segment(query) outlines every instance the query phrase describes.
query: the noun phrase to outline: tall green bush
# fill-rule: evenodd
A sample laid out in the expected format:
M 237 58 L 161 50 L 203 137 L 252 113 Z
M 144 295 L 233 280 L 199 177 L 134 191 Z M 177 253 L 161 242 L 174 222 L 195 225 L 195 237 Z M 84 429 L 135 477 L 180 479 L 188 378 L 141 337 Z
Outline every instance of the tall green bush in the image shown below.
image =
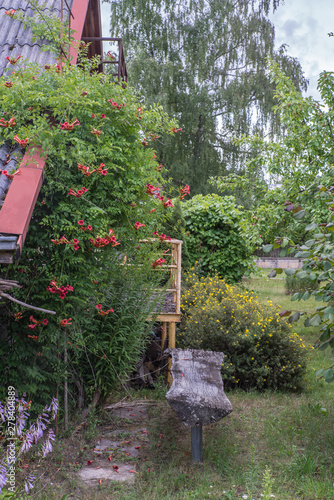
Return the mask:
M 246 235 L 243 230 L 243 215 L 240 208 L 236 206 L 234 198 L 230 196 L 222 197 L 214 194 L 205 196 L 197 195 L 183 204 L 183 210 L 187 232 L 187 242 L 191 266 L 197 262 L 197 266 L 204 275 L 216 272 L 228 282 L 236 282 L 240 280 L 248 268 L 251 262 L 251 251 L 246 242 Z

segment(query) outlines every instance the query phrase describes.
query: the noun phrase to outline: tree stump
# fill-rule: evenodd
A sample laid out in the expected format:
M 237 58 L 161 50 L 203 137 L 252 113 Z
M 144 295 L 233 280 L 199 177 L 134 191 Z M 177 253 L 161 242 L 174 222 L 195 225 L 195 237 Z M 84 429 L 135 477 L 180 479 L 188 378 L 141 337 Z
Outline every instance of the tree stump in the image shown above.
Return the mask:
M 167 349 L 165 352 L 172 355 L 172 366 L 171 371 L 173 379 L 172 385 L 166 396 L 168 402 L 178 415 L 181 421 L 187 426 L 207 425 L 218 421 L 231 413 L 233 409 L 231 404 L 224 392 L 223 382 L 221 376 L 221 368 L 225 355 L 221 352 L 206 351 L 190 349 L 186 350 L 178 349 Z
M 172 364 L 171 371 L 173 379 L 172 385 L 166 396 L 168 403 L 175 411 L 180 419 L 186 426 L 191 427 L 191 448 L 193 461 L 202 463 L 202 425 L 207 425 L 216 422 L 230 414 L 233 409 L 231 404 L 224 392 L 223 383 L 221 376 L 221 368 L 225 355 L 221 352 L 196 350 L 190 349 L 186 350 L 169 348 L 165 352 L 172 355 Z

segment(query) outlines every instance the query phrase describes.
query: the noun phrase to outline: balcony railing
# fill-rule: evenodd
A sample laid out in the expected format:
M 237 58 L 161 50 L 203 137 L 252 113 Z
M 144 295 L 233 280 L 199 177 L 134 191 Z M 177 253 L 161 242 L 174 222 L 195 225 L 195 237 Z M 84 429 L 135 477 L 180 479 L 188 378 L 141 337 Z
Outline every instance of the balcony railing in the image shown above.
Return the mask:
M 124 53 L 122 41 L 122 38 L 106 37 L 82 37 L 82 41 L 86 42 L 102 42 L 106 41 L 113 42 L 118 42 L 118 60 L 102 60 L 103 71 L 104 73 L 104 64 L 117 64 L 117 72 L 111 74 L 119 79 L 117 80 L 127 83 L 127 72 Z

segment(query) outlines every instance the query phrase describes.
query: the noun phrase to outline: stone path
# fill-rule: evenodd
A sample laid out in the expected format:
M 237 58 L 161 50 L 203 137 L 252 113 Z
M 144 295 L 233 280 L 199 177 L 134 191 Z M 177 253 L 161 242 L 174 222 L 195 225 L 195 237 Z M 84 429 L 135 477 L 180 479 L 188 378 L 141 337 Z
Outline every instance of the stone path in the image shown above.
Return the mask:
M 136 401 L 131 403 L 126 403 L 106 406 L 105 409 L 111 412 L 111 417 L 114 423 L 114 426 L 105 426 L 102 430 L 99 439 L 94 448 L 90 452 L 90 458 L 87 463 L 78 473 L 79 479 L 84 483 L 87 488 L 93 488 L 105 482 L 116 481 L 126 481 L 133 482 L 137 473 L 136 468 L 136 462 L 141 459 L 141 448 L 145 446 L 148 442 L 148 434 L 145 422 L 148 418 L 147 408 L 150 402 L 144 402 Z

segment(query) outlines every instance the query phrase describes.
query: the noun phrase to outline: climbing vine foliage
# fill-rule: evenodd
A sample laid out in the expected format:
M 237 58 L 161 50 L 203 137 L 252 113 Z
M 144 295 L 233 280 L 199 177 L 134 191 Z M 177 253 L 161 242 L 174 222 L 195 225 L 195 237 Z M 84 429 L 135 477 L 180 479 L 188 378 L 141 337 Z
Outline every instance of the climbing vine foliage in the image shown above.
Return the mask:
M 98 60 L 89 60 L 84 56 L 87 48 L 83 46 L 77 67 L 59 62 L 41 69 L 37 65 L 27 64 L 20 58 L 10 66 L 0 81 L 0 143 L 18 144 L 31 157 L 38 149 L 46 160 L 45 178 L 33 215 L 20 261 L 5 271 L 23 287 L 15 293 L 19 300 L 56 312 L 54 316 L 29 311 L 16 305 L 7 305 L 9 317 L 6 339 L 1 339 L 0 354 L 5 370 L 0 370 L 1 388 L 9 384 L 31 395 L 37 394 L 42 399 L 54 394 L 65 368 L 81 396 L 90 397 L 96 387 L 105 391 L 128 370 L 136 360 L 147 333 L 147 318 L 152 307 L 153 263 L 161 257 L 137 242 L 159 229 L 159 223 L 172 204 L 162 193 L 161 165 L 155 160 L 154 143 L 161 132 L 172 134 L 177 124 L 169 119 L 158 105 L 148 109 L 138 101 L 131 88 L 121 85 L 111 77 L 96 73 Z M 24 176 L 24 170 L 2 171 L 1 175 L 14 176 Z M 140 263 L 141 267 L 124 265 L 126 255 L 130 264 Z M 65 367 L 63 354 L 66 347 L 69 361 Z

